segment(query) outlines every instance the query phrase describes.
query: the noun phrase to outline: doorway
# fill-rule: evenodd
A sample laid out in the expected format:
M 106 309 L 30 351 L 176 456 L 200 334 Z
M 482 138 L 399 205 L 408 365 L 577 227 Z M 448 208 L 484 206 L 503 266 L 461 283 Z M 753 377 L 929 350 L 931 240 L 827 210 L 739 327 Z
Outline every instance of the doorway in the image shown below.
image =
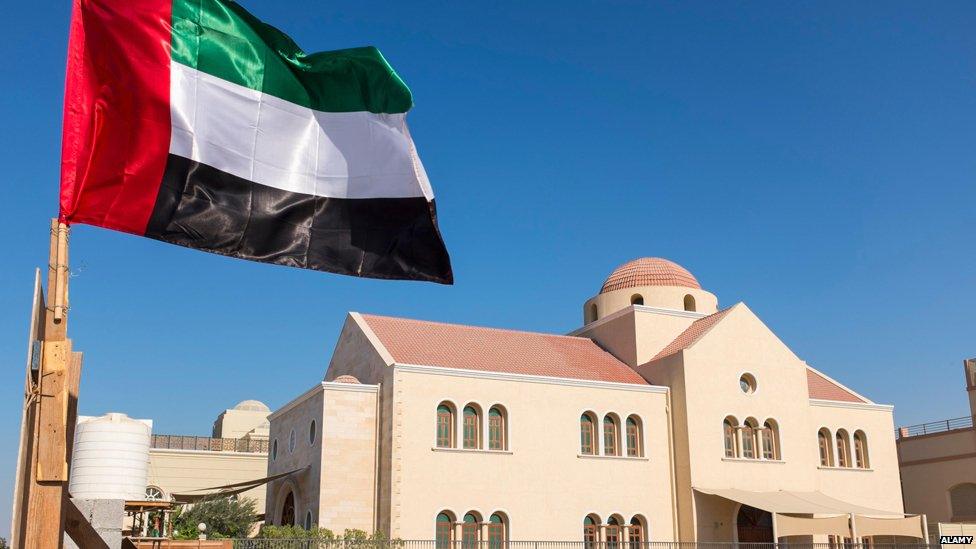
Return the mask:
M 290 526 L 295 525 L 295 504 L 293 492 L 289 491 L 283 503 L 281 510 L 281 525 L 286 526 Z
M 770 513 L 747 505 L 741 505 L 736 517 L 737 537 L 738 542 L 743 543 L 773 543 L 773 538 L 772 517 Z

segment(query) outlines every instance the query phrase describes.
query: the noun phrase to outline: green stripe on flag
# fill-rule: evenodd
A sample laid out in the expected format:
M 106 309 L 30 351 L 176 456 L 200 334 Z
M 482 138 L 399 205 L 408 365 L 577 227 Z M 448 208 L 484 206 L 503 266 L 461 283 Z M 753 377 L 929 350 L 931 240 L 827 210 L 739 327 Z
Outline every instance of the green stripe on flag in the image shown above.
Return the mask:
M 232 0 L 172 0 L 172 60 L 229 81 L 314 110 L 329 112 L 348 112 L 399 113 L 408 111 L 412 105 L 412 97 L 409 89 L 374 46 L 308 54 L 303 51 L 286 35 L 275 28 L 260 21 Z

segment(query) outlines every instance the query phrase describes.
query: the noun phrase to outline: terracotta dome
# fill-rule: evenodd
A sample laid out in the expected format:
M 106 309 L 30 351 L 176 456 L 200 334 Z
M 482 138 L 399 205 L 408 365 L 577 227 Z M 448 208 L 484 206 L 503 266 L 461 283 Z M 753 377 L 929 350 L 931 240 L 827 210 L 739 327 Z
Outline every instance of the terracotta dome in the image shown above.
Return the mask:
M 616 290 L 644 286 L 674 286 L 701 289 L 700 285 L 694 276 L 687 270 L 674 262 L 660 258 L 639 258 L 621 265 L 614 270 L 605 281 L 601 289 L 601 294 Z
M 362 383 L 355 377 L 351 375 L 340 375 L 332 381 L 338 383 L 357 384 Z

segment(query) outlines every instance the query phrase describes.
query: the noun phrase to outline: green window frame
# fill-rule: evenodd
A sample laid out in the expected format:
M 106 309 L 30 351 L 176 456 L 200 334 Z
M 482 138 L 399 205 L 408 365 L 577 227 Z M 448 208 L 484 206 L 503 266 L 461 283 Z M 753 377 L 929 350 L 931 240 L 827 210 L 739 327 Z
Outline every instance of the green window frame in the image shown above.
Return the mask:
M 439 513 L 436 519 L 436 526 L 435 537 L 437 549 L 445 549 L 449 548 L 453 541 L 454 533 L 454 525 L 450 516 L 446 513 Z
M 487 538 L 489 549 L 500 549 L 505 546 L 507 540 L 506 525 L 505 520 L 498 514 L 492 514 L 489 518 L 487 529 Z
M 473 513 L 468 513 L 463 517 L 461 539 L 463 549 L 474 549 L 479 546 L 480 538 L 480 525 L 477 517 Z
M 463 410 L 463 448 L 468 449 L 476 449 L 480 448 L 480 419 L 478 411 L 473 406 L 466 406 Z
M 450 448 L 454 447 L 454 414 L 452 408 L 445 404 L 440 404 L 437 409 L 437 419 L 436 426 L 437 432 L 436 443 L 437 447 L 444 448 Z
M 505 417 L 504 413 L 498 407 L 492 407 L 489 411 L 489 450 L 506 450 L 507 448 Z
M 587 413 L 581 414 L 580 423 L 581 449 L 581 454 L 586 455 L 593 455 L 596 453 L 595 448 L 595 423 L 592 416 Z
M 627 455 L 630 457 L 640 457 L 643 453 L 641 445 L 642 441 L 640 425 L 633 417 L 628 417 L 626 421 L 627 447 Z
M 604 436 L 604 455 L 611 456 L 615 456 L 619 455 L 619 447 L 618 443 L 619 439 L 618 434 L 618 425 L 616 419 L 609 415 L 606 415 L 603 422 Z

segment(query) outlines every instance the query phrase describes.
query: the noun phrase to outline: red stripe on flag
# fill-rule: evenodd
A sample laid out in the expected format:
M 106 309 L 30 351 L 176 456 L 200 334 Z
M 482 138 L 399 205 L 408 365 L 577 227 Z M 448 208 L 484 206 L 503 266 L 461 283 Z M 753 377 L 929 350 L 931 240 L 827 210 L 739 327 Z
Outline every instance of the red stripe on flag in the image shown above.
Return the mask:
M 63 127 L 60 220 L 67 223 L 83 223 L 143 235 L 158 194 L 169 150 L 171 127 L 170 114 L 171 0 L 74 0 L 69 40 Z

